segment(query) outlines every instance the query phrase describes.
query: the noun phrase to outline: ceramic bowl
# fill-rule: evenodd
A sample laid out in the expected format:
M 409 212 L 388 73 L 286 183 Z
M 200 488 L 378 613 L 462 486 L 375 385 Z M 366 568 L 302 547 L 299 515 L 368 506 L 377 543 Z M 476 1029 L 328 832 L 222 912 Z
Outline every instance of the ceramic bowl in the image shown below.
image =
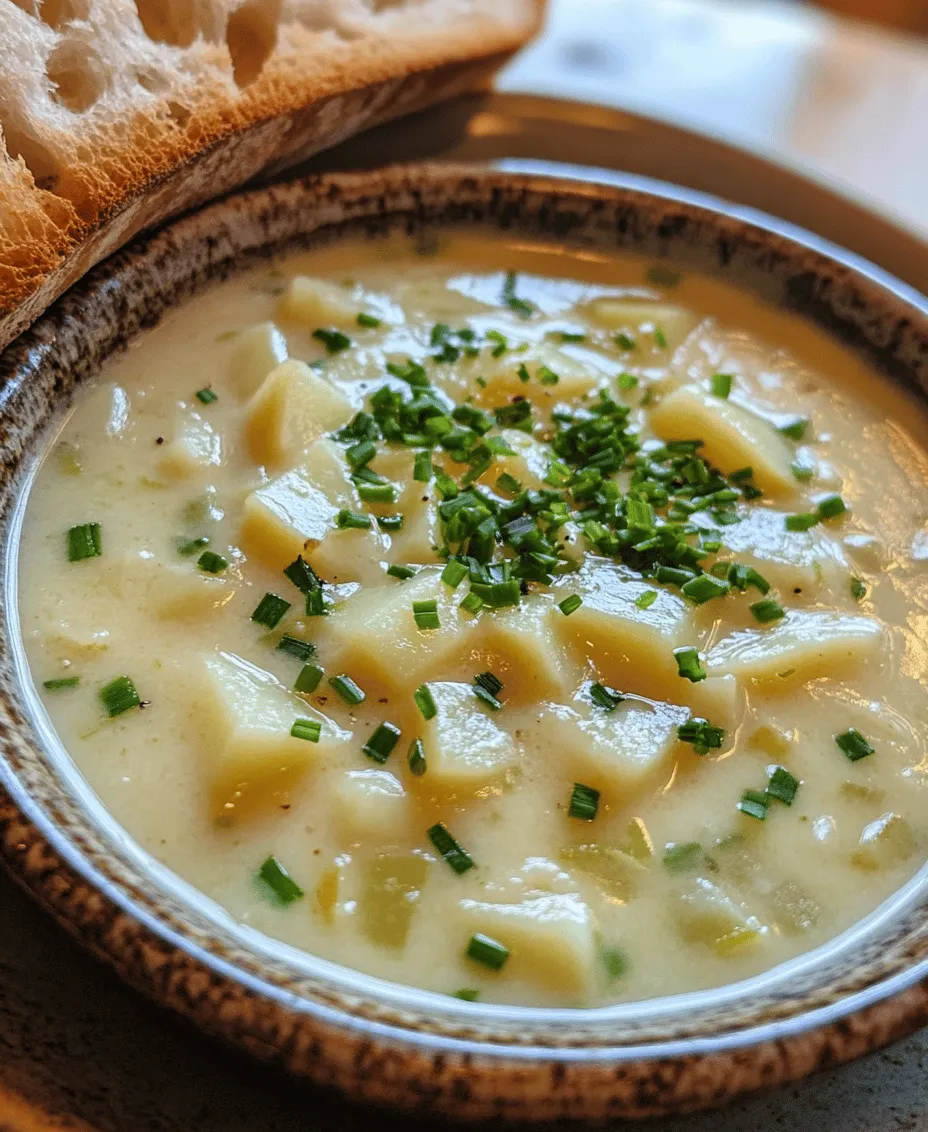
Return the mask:
M 630 250 L 714 274 L 809 318 L 921 397 L 928 397 L 928 302 L 872 265 L 767 217 L 665 185 L 621 187 L 446 166 L 409 166 L 369 173 L 322 176 L 235 196 L 130 245 L 86 277 L 0 358 L 0 512 L 4 601 L 0 640 L 0 851 L 14 874 L 84 944 L 149 997 L 258 1058 L 366 1101 L 469 1120 L 601 1120 L 690 1110 L 809 1073 L 892 1041 L 928 1021 L 928 870 L 924 870 L 871 916 L 826 946 L 751 980 L 714 990 L 586 1011 L 473 1004 L 388 983 L 314 958 L 241 927 L 140 849 L 103 810 L 54 736 L 34 694 L 19 642 L 16 612 L 16 549 L 25 491 L 43 447 L 75 392 L 109 355 L 194 292 L 270 256 L 359 233 L 375 239 L 390 231 L 468 224 L 580 246 Z

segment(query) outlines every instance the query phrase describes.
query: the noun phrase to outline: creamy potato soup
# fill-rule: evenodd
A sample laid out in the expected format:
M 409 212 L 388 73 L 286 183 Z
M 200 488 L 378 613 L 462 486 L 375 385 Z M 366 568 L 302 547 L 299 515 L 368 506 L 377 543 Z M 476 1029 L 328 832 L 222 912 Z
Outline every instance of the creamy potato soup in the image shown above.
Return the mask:
M 713 281 L 644 262 L 452 232 L 426 250 L 399 239 L 339 244 L 221 284 L 147 331 L 81 395 L 37 475 L 24 522 L 19 577 L 22 632 L 36 685 L 60 738 L 101 800 L 140 844 L 245 924 L 309 952 L 390 979 L 481 1002 L 591 1006 L 723 984 L 760 972 L 826 941 L 872 910 L 924 862 L 928 816 L 924 715 L 928 621 L 925 424 L 918 408 L 811 327 Z

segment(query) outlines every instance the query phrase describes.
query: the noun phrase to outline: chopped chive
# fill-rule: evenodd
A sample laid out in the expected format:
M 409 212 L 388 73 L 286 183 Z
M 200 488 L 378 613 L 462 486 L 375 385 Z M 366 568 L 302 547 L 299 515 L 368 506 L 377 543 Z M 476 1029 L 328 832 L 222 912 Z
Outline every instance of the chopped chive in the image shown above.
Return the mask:
M 285 653 L 305 663 L 311 659 L 316 653 L 316 646 L 310 642 L 299 639 L 289 635 L 284 635 L 278 643 L 277 650 Z
M 482 964 L 493 970 L 499 971 L 505 964 L 510 954 L 509 949 L 494 939 L 481 933 L 476 933 L 471 937 L 466 950 L 466 955 L 473 960 Z
M 590 698 L 593 704 L 608 711 L 614 711 L 617 707 L 625 698 L 621 693 L 598 682 L 590 684 L 589 691 Z
M 725 399 L 729 398 L 733 383 L 733 375 L 724 373 L 714 373 L 710 379 L 710 388 L 713 395 L 720 398 Z
M 530 380 L 530 374 L 526 365 L 523 363 L 518 366 L 517 373 L 520 379 L 524 383 L 528 383 Z
M 304 891 L 293 879 L 281 863 L 275 856 L 271 855 L 264 862 L 259 869 L 258 878 L 266 885 L 281 904 L 287 905 L 301 899 L 304 895 Z
M 583 603 L 582 598 L 577 594 L 571 594 L 562 601 L 558 603 L 558 607 L 565 616 L 568 616 L 578 609 Z
M 569 815 L 574 818 L 586 821 L 592 821 L 597 816 L 600 796 L 600 792 L 594 788 L 578 783 L 574 783 L 571 794 L 569 806 Z
M 863 735 L 856 728 L 850 728 L 845 732 L 835 737 L 836 744 L 850 761 L 857 761 L 874 753 L 874 749 Z
M 817 505 L 817 513 L 820 519 L 826 520 L 835 518 L 843 514 L 847 511 L 847 506 L 840 494 L 832 494 L 819 501 Z
M 117 716 L 132 708 L 141 706 L 141 701 L 133 681 L 127 676 L 120 676 L 115 679 L 100 689 L 99 697 L 108 716 L 113 717 Z
M 496 487 L 501 491 L 514 495 L 518 494 L 522 489 L 522 483 L 508 472 L 504 472 L 496 479 Z
M 321 587 L 306 594 L 305 612 L 307 616 L 324 616 L 328 614 L 328 609 L 325 603 L 324 594 Z
M 415 568 L 401 564 L 391 564 L 386 571 L 387 575 L 402 580 L 407 580 L 416 575 L 417 571 Z
M 807 429 L 810 422 L 806 419 L 802 418 L 798 418 L 793 421 L 779 427 L 778 431 L 794 440 L 799 441 L 803 440 Z
M 425 774 L 427 767 L 427 763 L 423 744 L 421 739 L 416 738 L 411 744 L 407 756 L 408 765 L 411 773 L 416 776 L 421 776 Z
M 475 1002 L 479 1001 L 481 991 L 474 988 L 461 988 L 453 992 L 451 996 L 467 1002 Z
M 385 763 L 395 747 L 399 739 L 401 733 L 399 728 L 389 721 L 383 721 L 374 731 L 362 748 L 363 752 L 376 762 Z
M 404 516 L 401 512 L 396 514 L 382 515 L 377 517 L 377 523 L 379 528 L 386 531 L 397 531 L 403 529 L 404 523 Z
M 494 710 L 498 710 L 503 706 L 498 696 L 503 687 L 503 683 L 491 672 L 484 672 L 474 677 L 474 683 L 473 688 L 475 695 Z
M 396 501 L 396 488 L 391 484 L 372 484 L 363 482 L 356 484 L 358 495 L 363 502 L 370 503 L 392 503 Z
M 312 332 L 312 337 L 323 344 L 328 354 L 335 354 L 349 348 L 352 344 L 350 338 L 340 331 L 332 329 L 318 328 Z
M 345 456 L 351 468 L 355 470 L 363 468 L 373 459 L 376 454 L 376 447 L 372 441 L 368 439 L 364 439 L 348 447 L 345 451 Z
M 511 271 L 506 273 L 502 293 L 502 302 L 520 317 L 526 319 L 531 317 L 534 313 L 536 308 L 531 302 L 517 297 L 516 292 L 517 276 L 515 272 Z
M 199 390 L 195 393 L 196 398 L 204 405 L 212 403 L 218 400 L 218 396 L 210 387 L 206 387 Z
M 689 599 L 697 604 L 703 604 L 712 599 L 725 596 L 730 591 L 730 584 L 709 574 L 704 574 L 690 579 L 681 586 L 681 592 Z
M 657 347 L 664 350 L 668 344 L 665 333 L 662 328 L 656 327 L 653 333 L 654 340 Z
M 251 621 L 263 625 L 270 629 L 274 629 L 291 607 L 291 603 L 274 593 L 266 593 L 251 615 Z
M 760 600 L 750 605 L 750 610 L 755 619 L 762 624 L 770 623 L 778 620 L 784 617 L 786 612 L 782 606 L 774 600 L 769 598 Z
M 697 842 L 672 842 L 665 845 L 662 862 L 669 872 L 678 873 L 694 870 L 702 863 L 703 853 L 702 846 Z
M 321 734 L 322 725 L 320 721 L 303 718 L 298 718 L 292 725 L 290 733 L 292 737 L 318 744 Z
M 366 697 L 362 689 L 348 675 L 342 674 L 331 678 L 328 682 L 341 698 L 351 706 L 355 706 L 363 702 Z
M 554 371 L 545 365 L 541 365 L 538 372 L 541 385 L 556 385 L 559 381 L 559 375 Z
M 417 482 L 425 483 L 430 481 L 433 475 L 435 470 L 432 463 L 431 452 L 427 450 L 417 453 L 414 460 L 413 477 Z
M 860 602 L 867 595 L 867 586 L 856 576 L 851 578 L 850 583 L 850 591 L 851 595 L 855 601 Z
M 815 467 L 797 460 L 791 463 L 791 471 L 795 479 L 800 482 L 808 482 L 814 477 L 815 471 Z
M 443 823 L 438 823 L 427 829 L 427 835 L 438 853 L 456 873 L 463 874 L 474 866 L 474 861 L 469 854 L 451 834 Z
M 188 557 L 193 555 L 210 544 L 210 538 L 206 536 L 199 536 L 187 541 L 179 541 L 177 547 L 178 554 Z
M 618 980 L 626 974 L 628 967 L 628 956 L 620 947 L 602 947 L 601 958 L 607 978 L 610 982 Z
M 296 560 L 284 569 L 283 573 L 302 593 L 307 594 L 321 589 L 321 582 L 313 569 L 299 554 Z
M 696 575 L 692 571 L 682 568 L 664 565 L 663 564 L 658 567 L 655 577 L 657 581 L 663 584 L 674 584 L 682 586 L 688 582 L 695 579 Z
M 294 690 L 299 693 L 310 694 L 316 690 L 324 674 L 324 669 L 320 666 L 315 664 L 307 663 L 302 668 L 294 684 Z
M 765 793 L 746 789 L 737 805 L 737 809 L 748 816 L 762 821 L 766 819 L 769 804 Z
M 80 676 L 65 677 L 50 679 L 43 682 L 43 688 L 49 691 L 57 691 L 64 690 L 76 687 L 80 684 Z
M 428 599 L 430 600 L 414 601 L 412 605 L 413 616 L 417 627 L 420 631 L 432 631 L 440 628 L 440 622 L 437 607 L 437 599 Z
M 787 769 L 781 766 L 774 766 L 769 773 L 769 779 L 766 792 L 771 797 L 788 806 L 792 805 L 799 787 L 800 783 Z
M 359 513 L 349 509 L 341 509 L 336 516 L 336 524 L 339 529 L 370 529 L 372 525 L 372 521 L 370 516 Z
M 86 523 L 70 528 L 67 533 L 67 541 L 68 561 L 74 562 L 102 555 L 101 529 L 99 523 Z
M 504 355 L 508 348 L 508 340 L 500 331 L 494 330 L 489 330 L 486 334 L 487 340 L 494 343 L 491 354 L 494 358 L 498 358 Z
M 507 581 L 487 583 L 472 582 L 470 592 L 477 595 L 483 604 L 490 608 L 498 609 L 512 606 L 516 606 L 520 603 L 521 595 L 518 579 L 511 579 Z
M 483 607 L 483 600 L 479 595 L 471 591 L 465 597 L 460 604 L 460 608 L 470 613 L 475 614 Z
M 614 336 L 614 340 L 619 347 L 626 351 L 630 351 L 634 349 L 636 344 L 634 339 L 631 336 L 624 332 L 619 332 Z
M 359 312 L 356 317 L 357 326 L 365 328 L 378 328 L 381 324 L 381 320 L 375 316 L 369 314 L 365 312 Z
M 434 698 L 427 684 L 423 684 L 419 686 L 414 694 L 414 699 L 424 719 L 427 721 L 433 719 L 437 712 L 437 707 L 435 703 Z
M 790 514 L 785 517 L 785 526 L 788 531 L 806 531 L 817 525 L 820 520 L 820 516 L 816 513 L 807 512 L 803 513 Z
M 707 674 L 700 661 L 698 650 L 694 647 L 688 646 L 672 650 L 677 663 L 679 675 L 695 683 L 706 679 Z
M 618 388 L 623 391 L 629 391 L 637 387 L 639 383 L 638 377 L 632 374 L 623 373 L 618 376 L 617 380 Z
M 214 575 L 224 572 L 229 567 L 229 561 L 223 556 L 211 550 L 206 550 L 199 557 L 197 563 L 198 568 L 202 571 Z
M 466 564 L 459 559 L 451 558 L 447 563 L 442 572 L 441 577 L 443 582 L 453 589 L 459 585 L 468 574 L 468 568 Z
M 702 756 L 708 753 L 709 749 L 720 749 L 725 735 L 724 729 L 712 726 L 706 719 L 697 717 L 689 720 L 678 727 L 677 734 L 680 741 L 692 744 L 696 754 Z
M 657 590 L 647 590 L 638 596 L 635 600 L 635 606 L 640 610 L 646 610 L 652 606 L 659 596 Z

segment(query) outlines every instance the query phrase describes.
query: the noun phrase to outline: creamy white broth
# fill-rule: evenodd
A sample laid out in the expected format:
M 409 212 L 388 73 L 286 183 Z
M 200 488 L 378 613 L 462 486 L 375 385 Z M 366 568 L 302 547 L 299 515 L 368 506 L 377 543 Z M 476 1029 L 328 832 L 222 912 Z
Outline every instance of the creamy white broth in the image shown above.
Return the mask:
M 325 958 L 438 992 L 476 991 L 484 1001 L 588 1006 L 727 983 L 758 972 L 822 943 L 869 912 L 925 861 L 927 761 L 922 733 L 928 581 L 923 552 L 926 423 L 919 407 L 813 328 L 714 281 L 687 274 L 673 285 L 650 282 L 646 262 L 454 234 L 429 258 L 396 239 L 327 248 L 230 281 L 193 300 L 144 334 L 83 393 L 38 473 L 27 508 L 20 558 L 20 617 L 33 676 L 63 743 L 106 806 L 143 846 L 246 924 Z M 658 421 L 665 440 L 690 412 L 730 412 L 760 439 L 754 476 L 764 495 L 726 505 L 741 521 L 722 527 L 701 511 L 690 521 L 717 529 L 725 548 L 708 556 L 756 568 L 787 616 L 762 625 L 749 607 L 765 597 L 755 586 L 697 604 L 600 554 L 569 524 L 565 551 L 580 568 L 524 595 L 525 634 L 504 630 L 514 611 L 459 612 L 470 582 L 448 587 L 429 542 L 408 532 L 332 531 L 308 556 L 325 582 L 326 617 L 303 617 L 303 595 L 280 571 L 291 561 L 254 500 L 308 459 L 309 482 L 332 493 L 333 456 L 351 445 L 326 439 L 384 385 L 386 361 L 424 360 L 428 379 L 459 403 L 472 396 L 485 411 L 527 395 L 536 406 L 536 445 L 543 446 L 554 404 L 590 404 L 599 376 L 646 442 Z M 371 468 L 398 485 L 397 504 L 351 503 L 360 514 L 417 513 L 437 489 L 411 480 L 412 456 L 379 440 Z M 258 388 L 285 346 L 288 358 L 319 363 L 307 427 L 288 381 Z M 290 697 L 302 661 L 275 647 L 283 632 L 314 643 L 324 675 L 313 694 Z M 252 700 L 270 690 L 276 721 L 260 736 L 235 731 L 248 707 L 228 697 L 237 681 Z M 433 324 L 472 329 L 478 357 L 434 362 Z M 785 515 L 805 513 L 839 493 L 849 512 L 784 538 Z M 285 907 L 255 874 L 272 854 L 304 893 Z M 441 821 L 476 864 L 460 875 L 441 857 L 425 831 Z M 144 703 L 109 719 L 98 693 L 126 674 Z M 720 746 L 700 755 L 676 733 L 694 715 L 725 731 Z M 103 554 L 69 562 L 67 530 L 99 522 Z M 506 946 L 510 954 L 498 972 L 464 953 L 476 932 Z M 709 679 L 694 684 L 677 674 L 674 646 L 697 645 Z M 273 632 L 249 619 L 266 592 L 292 603 Z M 531 380 L 482 387 L 473 380 L 524 356 Z M 361 751 L 383 720 L 401 730 L 384 764 Z M 593 821 L 569 816 L 574 782 L 600 790 Z M 473 677 L 489 669 L 503 681 L 498 712 L 473 694 Z M 436 594 L 441 629 L 416 629 L 410 603 Z M 798 786 L 791 806 L 762 794 L 776 765 Z M 875 752 L 852 762 L 834 740 L 853 727 Z M 345 672 L 367 693 L 361 705 L 348 705 L 327 682 Z M 322 722 L 319 744 L 288 737 L 295 717 Z M 613 712 L 591 700 L 591 681 L 628 695 Z M 340 329 L 353 345 L 329 355 L 313 329 Z M 426 722 L 413 694 L 423 681 L 432 689 L 439 716 Z M 659 303 L 617 319 L 598 299 Z M 736 809 L 745 791 L 759 791 L 764 821 Z M 406 755 L 413 739 L 423 739 L 426 772 L 413 774 Z M 303 430 L 323 416 L 329 424 L 308 457 Z M 768 659 L 793 628 L 813 642 Z M 197 570 L 204 548 L 229 562 L 220 574 Z M 420 571 L 408 581 L 386 575 L 384 563 L 414 563 Z M 511 458 L 500 454 L 479 482 L 490 491 Z M 716 373 L 733 376 L 727 400 L 708 393 Z M 811 422 L 801 441 L 776 431 L 800 417 Z M 501 303 L 506 270 L 517 270 L 513 307 Z M 585 601 L 567 616 L 554 606 L 575 593 Z M 203 535 L 210 543 L 185 557 L 177 546 Z M 457 482 L 468 468 L 435 451 Z M 46 690 L 42 682 L 76 677 L 78 686 Z M 233 747 L 243 762 L 220 769 Z M 545 361 L 559 382 L 541 384 Z M 724 436 L 705 447 L 726 456 Z M 382 321 L 359 327 L 358 310 Z M 565 344 L 552 331 L 585 335 Z

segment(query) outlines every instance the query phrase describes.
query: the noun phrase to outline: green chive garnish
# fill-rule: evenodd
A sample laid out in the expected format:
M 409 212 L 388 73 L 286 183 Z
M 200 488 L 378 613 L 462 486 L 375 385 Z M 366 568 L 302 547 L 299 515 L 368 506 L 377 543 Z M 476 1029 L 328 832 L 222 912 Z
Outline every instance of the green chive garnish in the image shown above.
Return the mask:
M 657 347 L 664 350 L 667 346 L 667 339 L 665 333 L 661 327 L 656 327 L 653 333 L 654 340 Z
M 591 821 L 596 817 L 599 805 L 600 791 L 579 783 L 574 783 L 572 790 L 569 806 L 569 815 L 574 818 L 586 821 Z
M 177 550 L 180 555 L 190 557 L 210 544 L 210 538 L 206 536 L 199 536 L 190 540 L 179 542 L 177 546 Z
M 847 511 L 847 506 L 842 497 L 838 494 L 833 494 L 820 500 L 817 506 L 817 513 L 820 519 L 825 520 L 833 519 L 843 514 Z
M 619 332 L 614 336 L 614 340 L 619 347 L 626 351 L 632 351 L 635 347 L 635 341 L 631 336 L 624 332 Z
M 341 509 L 336 516 L 336 524 L 339 529 L 370 529 L 372 525 L 372 521 L 370 516 L 359 513 L 349 509 Z
M 430 481 L 434 473 L 434 469 L 430 451 L 423 451 L 416 454 L 414 461 L 413 478 L 418 482 L 426 483 Z
M 582 598 L 577 594 L 571 594 L 562 601 L 558 603 L 558 607 L 565 616 L 568 616 L 578 609 L 583 603 Z
M 625 698 L 621 693 L 598 682 L 593 682 L 589 688 L 589 693 L 591 701 L 597 706 L 609 711 L 614 711 L 617 707 Z
M 339 330 L 318 328 L 312 332 L 312 337 L 323 344 L 328 354 L 335 354 L 349 348 L 352 344 L 350 338 Z
M 365 700 L 365 693 L 352 679 L 344 674 L 330 678 L 328 682 L 341 698 L 351 706 L 356 706 Z
M 639 595 L 635 600 L 635 606 L 640 610 L 644 611 L 651 607 L 658 598 L 658 592 L 655 590 L 648 590 Z
M 484 672 L 474 677 L 474 684 L 473 688 L 475 695 L 494 710 L 498 710 L 503 706 L 498 696 L 504 685 L 492 672 Z
M 874 749 L 863 735 L 857 729 L 851 728 L 845 732 L 835 737 L 836 744 L 850 761 L 857 761 L 874 753 Z
M 376 762 L 385 763 L 395 747 L 401 734 L 400 729 L 388 721 L 383 721 L 375 730 L 362 748 L 363 752 Z
M 503 473 L 496 479 L 496 485 L 497 489 L 508 494 L 517 495 L 522 489 L 522 483 L 509 473 Z
M 617 377 L 617 383 L 620 390 L 625 391 L 629 391 L 637 387 L 639 383 L 638 377 L 632 374 L 622 373 Z
M 817 525 L 820 520 L 820 516 L 816 513 L 807 512 L 807 513 L 788 514 L 785 519 L 785 526 L 787 530 L 796 532 L 799 531 L 806 531 Z
M 465 597 L 460 604 L 460 608 L 470 613 L 475 614 L 483 607 L 483 600 L 479 595 L 471 591 Z
M 628 968 L 628 956 L 620 947 L 602 947 L 601 956 L 606 975 L 609 981 L 615 981 L 624 976 Z
M 769 779 L 766 792 L 770 797 L 788 806 L 792 805 L 799 787 L 800 783 L 787 769 L 781 766 L 775 766 L 769 773 Z
M 559 375 L 554 371 L 545 365 L 541 365 L 538 372 L 540 381 L 542 385 L 556 385 L 559 381 Z
M 435 717 L 437 711 L 437 707 L 430 689 L 426 683 L 419 686 L 414 694 L 414 699 L 424 719 L 428 721 Z
M 402 580 L 407 580 L 415 576 L 417 569 L 403 564 L 391 564 L 386 571 L 387 575 Z
M 453 589 L 457 587 L 464 579 L 468 573 L 468 567 L 465 563 L 458 559 L 452 558 L 447 563 L 442 572 L 441 577 L 443 582 Z
M 364 439 L 350 446 L 345 451 L 345 456 L 352 469 L 356 471 L 365 467 L 376 456 L 376 447 L 370 439 Z
M 80 684 L 80 676 L 72 676 L 70 677 L 54 678 L 43 682 L 43 688 L 49 691 L 57 691 L 64 690 L 76 687 Z
M 322 725 L 320 721 L 303 718 L 298 718 L 292 725 L 290 733 L 292 737 L 314 743 L 318 743 L 320 738 Z
M 851 595 L 855 601 L 860 602 L 867 595 L 867 588 L 860 578 L 852 577 L 850 583 L 850 591 Z
M 493 970 L 498 971 L 504 966 L 510 954 L 509 949 L 499 942 L 481 933 L 476 933 L 471 937 L 466 950 L 467 956 Z
M 678 873 L 693 870 L 699 866 L 703 857 L 703 851 L 701 845 L 697 842 L 690 842 L 676 843 L 672 842 L 665 845 L 662 861 L 664 866 L 671 872 Z
M 530 302 L 516 296 L 517 274 L 511 271 L 506 273 L 502 293 L 502 302 L 512 310 L 520 317 L 527 319 L 535 312 L 535 306 Z
M 407 757 L 408 765 L 411 773 L 416 776 L 421 776 L 425 774 L 427 767 L 426 758 L 423 744 L 421 740 L 417 738 L 411 743 Z
M 204 405 L 212 403 L 218 400 L 218 396 L 210 387 L 206 387 L 199 390 L 195 393 L 196 398 Z
M 733 375 L 724 373 L 714 373 L 710 379 L 710 388 L 713 395 L 720 398 L 726 399 L 729 397 L 733 383 Z
M 278 643 L 277 649 L 305 663 L 311 659 L 316 653 L 316 648 L 314 644 L 285 634 Z
M 463 874 L 474 866 L 474 862 L 470 855 L 451 834 L 443 823 L 438 823 L 427 829 L 427 835 L 435 848 L 440 855 L 456 873 Z
M 266 885 L 281 904 L 287 905 L 304 897 L 304 891 L 293 879 L 277 858 L 272 855 L 267 858 L 261 866 L 258 873 L 258 878 Z
M 296 560 L 284 569 L 283 573 L 302 593 L 307 594 L 321 589 L 322 583 L 310 565 L 299 555 Z
M 803 440 L 808 426 L 810 422 L 806 419 L 798 418 L 796 420 L 779 427 L 779 431 L 783 434 L 797 441 Z
M 413 615 L 417 628 L 421 631 L 432 631 L 440 628 L 440 622 L 437 607 L 437 599 L 412 602 Z
M 99 523 L 86 523 L 69 529 L 67 535 L 67 543 L 68 561 L 74 562 L 102 555 L 101 529 Z
M 712 599 L 724 596 L 730 591 L 730 584 L 709 574 L 703 574 L 688 580 L 681 587 L 682 593 L 689 599 L 697 604 L 703 604 Z
M 462 988 L 454 992 L 451 996 L 467 1002 L 475 1002 L 479 1001 L 481 992 L 477 989 L 471 988 Z
M 358 312 L 356 319 L 358 326 L 365 328 L 379 328 L 382 321 L 378 318 L 365 312 Z
M 768 598 L 756 602 L 750 605 L 750 610 L 755 619 L 762 624 L 770 623 L 778 620 L 784 617 L 786 612 L 782 606 L 774 600 Z
M 710 749 L 720 749 L 725 735 L 724 729 L 712 726 L 706 719 L 697 717 L 689 720 L 678 727 L 677 733 L 680 740 L 692 744 L 696 754 L 701 756 L 707 754 Z
M 401 513 L 377 516 L 378 527 L 382 530 L 390 532 L 402 530 L 404 526 L 404 515 Z
M 377 484 L 358 482 L 356 486 L 359 498 L 365 503 L 392 503 L 396 501 L 396 489 L 391 483 Z
M 700 661 L 698 651 L 695 647 L 689 646 L 672 650 L 677 663 L 679 675 L 695 683 L 705 679 L 707 674 Z
M 108 716 L 115 717 L 130 709 L 141 705 L 141 701 L 133 681 L 127 676 L 119 676 L 99 690 L 99 697 Z
M 266 593 L 251 615 L 251 621 L 263 625 L 270 629 L 274 629 L 291 607 L 291 603 L 279 596 L 272 593 Z
M 197 562 L 198 568 L 202 571 L 211 574 L 218 574 L 223 572 L 229 567 L 229 561 L 221 555 L 210 550 L 206 550 L 200 556 Z
M 299 693 L 310 694 L 315 691 L 319 684 L 324 673 L 324 669 L 318 665 L 307 663 L 302 668 L 294 684 L 294 690 Z
M 762 821 L 766 819 L 769 802 L 766 793 L 753 790 L 745 790 L 740 801 L 737 805 L 737 809 L 748 816 Z

